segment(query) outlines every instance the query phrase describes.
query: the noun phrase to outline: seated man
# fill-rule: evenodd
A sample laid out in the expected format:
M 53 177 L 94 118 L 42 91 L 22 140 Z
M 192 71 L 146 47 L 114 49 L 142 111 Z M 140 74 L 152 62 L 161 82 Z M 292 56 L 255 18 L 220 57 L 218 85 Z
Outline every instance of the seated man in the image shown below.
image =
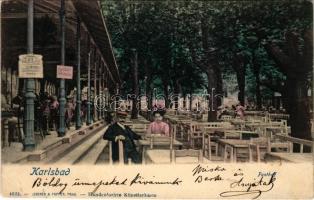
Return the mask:
M 132 162 L 135 163 L 141 163 L 141 157 L 137 150 L 136 151 L 136 146 L 134 142 L 134 140 L 138 140 L 142 138 L 131 130 L 128 126 L 124 126 L 119 120 L 119 116 L 121 117 L 125 114 L 123 113 L 117 112 L 117 114 L 113 113 L 108 113 L 108 115 L 106 118 L 108 125 L 104 134 L 103 138 L 104 140 L 108 140 L 112 142 L 112 158 L 113 162 L 118 162 L 119 160 L 119 147 L 118 142 L 120 139 L 123 143 L 124 155 L 124 163 L 127 163 L 129 158 L 131 158 Z
M 166 123 L 161 120 L 163 120 L 163 116 L 161 112 L 157 111 L 156 110 L 153 114 L 154 121 L 150 123 L 150 124 L 147 130 L 147 134 L 158 134 L 170 137 L 169 129 L 169 125 Z

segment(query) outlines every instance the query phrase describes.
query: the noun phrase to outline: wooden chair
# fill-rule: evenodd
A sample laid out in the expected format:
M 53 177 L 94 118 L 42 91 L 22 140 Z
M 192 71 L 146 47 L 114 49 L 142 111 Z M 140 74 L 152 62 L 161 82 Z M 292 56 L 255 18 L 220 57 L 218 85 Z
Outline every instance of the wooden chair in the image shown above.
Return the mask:
M 270 144 L 269 144 L 267 152 L 283 152 L 292 153 L 293 151 L 293 143 L 282 140 L 284 139 L 278 138 L 277 139 L 277 135 L 274 135 L 273 138 L 271 138 Z
M 206 122 L 204 123 L 191 123 L 190 128 L 189 137 L 190 135 L 189 139 L 191 147 L 192 148 L 194 148 L 195 144 L 195 140 L 199 139 L 203 139 L 203 134 L 205 129 L 207 130 L 204 132 L 209 132 L 209 130 L 214 130 L 212 131 L 218 130 L 222 130 L 226 128 L 231 128 L 231 124 L 226 122 Z
M 124 150 L 123 143 L 120 139 L 118 142 L 119 156 L 119 160 L 118 164 L 122 165 L 123 163 L 124 165 Z M 109 147 L 109 164 L 113 164 L 112 155 L 112 141 L 108 141 Z M 128 162 L 129 165 L 132 164 L 131 160 L 129 157 Z
M 276 134 L 279 132 L 281 134 L 288 135 L 288 131 L 287 120 L 281 120 L 279 121 L 270 121 L 269 123 L 271 128 L 272 127 L 277 127 L 278 132 L 277 130 L 277 132 L 272 132 L 271 135 Z M 266 133 L 267 135 L 267 132 Z
M 148 137 L 150 141 L 150 149 L 152 149 L 157 146 L 158 146 L 158 143 L 168 143 L 169 145 L 169 149 L 172 150 L 173 148 L 173 143 L 175 139 L 175 134 L 176 128 L 172 126 L 170 126 L 170 137 L 161 135 L 154 134 L 146 135 L 146 137 Z
M 266 115 L 270 122 L 271 121 L 284 120 L 288 120 L 290 118 L 289 114 L 275 113 L 269 113 Z
M 260 162 L 262 156 L 261 155 L 260 150 L 261 145 L 264 146 L 266 145 L 267 148 L 266 149 L 267 152 L 271 152 L 276 151 L 276 152 L 283 151 L 288 153 L 292 153 L 293 151 L 293 146 L 292 142 L 286 142 L 288 141 L 284 139 L 279 136 L 279 138 L 276 134 L 273 138 L 267 137 L 263 137 L 256 139 L 251 139 L 249 146 L 250 161 L 254 160 L 253 159 L 253 152 L 256 152 L 257 160 L 257 162 Z
M 135 123 L 134 124 L 130 124 L 126 125 L 129 126 L 132 130 L 133 131 L 136 133 L 146 133 L 149 126 L 150 125 L 145 123 L 139 124 Z
M 222 115 L 221 118 L 221 120 L 225 121 L 229 121 L 227 122 L 232 121 L 233 117 L 230 115 Z
M 178 128 L 178 124 L 171 124 L 169 125 L 170 131 L 169 129 L 170 133 L 170 135 L 174 138 L 172 139 L 176 139 L 176 135 L 178 131 L 177 128 Z
M 176 158 L 179 157 L 194 157 L 198 158 L 198 163 L 203 163 L 203 154 L 202 150 L 185 149 L 183 150 L 172 150 L 172 152 L 170 156 L 172 157 L 171 160 L 172 163 L 176 163 Z
M 178 129 L 176 130 L 179 135 L 180 135 L 180 139 L 183 140 L 184 140 L 184 136 L 188 134 L 188 131 L 190 123 L 192 123 L 192 120 L 188 119 L 190 120 L 180 120 L 176 128 Z
M 203 132 L 200 127 L 201 125 L 197 123 L 191 123 L 190 125 L 189 136 L 188 140 L 189 140 L 191 148 L 194 148 L 195 144 L 195 140 L 200 139 L 202 139 L 202 132 Z
M 205 156 L 207 156 L 209 160 L 212 160 L 212 150 L 213 148 L 215 152 L 215 156 L 218 156 L 218 143 L 214 142 L 211 141 L 211 134 L 209 133 L 205 133 L 203 134 L 202 143 L 202 149 L 204 153 Z
M 224 135 L 223 138 L 226 139 L 242 139 L 242 137 L 241 130 L 227 130 L 229 131 L 224 131 Z
M 124 164 L 124 151 L 123 144 L 121 140 L 118 141 L 119 156 L 119 164 Z
M 204 121 L 206 121 L 208 118 L 208 114 L 202 114 L 201 116 L 201 120 Z
M 152 134 L 151 136 L 150 134 L 150 149 L 154 149 L 155 146 L 155 149 L 157 145 L 158 147 L 158 143 L 168 143 L 169 145 L 169 149 L 172 149 L 173 147 L 173 139 L 171 135 L 171 137 L 156 135 Z
M 108 141 L 109 153 L 109 164 L 113 164 L 112 155 L 112 142 L 110 141 Z
M 255 149 L 256 155 L 256 161 L 259 162 L 260 162 L 262 156 L 261 155 L 261 148 L 265 149 L 265 153 L 270 145 L 270 138 L 268 137 L 261 137 L 259 138 L 251 138 L 249 145 L 249 161 L 252 162 L 253 160 L 253 152 Z
M 223 128 L 228 124 L 224 122 L 206 122 L 208 123 L 204 123 L 202 124 L 206 127 L 215 128 Z

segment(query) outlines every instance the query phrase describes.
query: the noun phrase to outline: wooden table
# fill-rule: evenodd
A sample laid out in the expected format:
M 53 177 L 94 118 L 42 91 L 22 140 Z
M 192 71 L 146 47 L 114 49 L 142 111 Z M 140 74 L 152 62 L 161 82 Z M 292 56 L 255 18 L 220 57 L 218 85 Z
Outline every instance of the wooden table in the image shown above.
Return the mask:
M 266 127 L 267 126 L 271 126 L 271 124 L 269 123 L 263 123 L 265 122 L 260 123 L 252 122 L 254 123 L 247 122 L 243 125 L 250 130 L 254 131 L 255 130 L 261 130 L 261 129 Z
M 255 138 L 260 136 L 261 135 L 257 132 L 253 131 L 235 130 L 228 130 L 223 133 L 226 135 L 222 136 L 226 139 L 235 139 L 235 138 L 238 139 L 243 140 L 241 139 L 247 140 L 251 138 Z M 230 137 L 234 137 L 234 138 L 230 138 Z
M 269 161 L 276 160 L 280 160 L 288 162 L 297 163 L 313 162 L 313 154 L 311 153 L 286 153 L 268 152 L 270 153 L 266 153 L 266 155 L 265 159 Z
M 228 148 L 230 151 L 230 158 L 231 162 L 237 162 L 237 157 L 239 153 L 245 153 L 249 154 L 249 148 L 250 140 L 229 139 L 219 139 L 218 142 L 219 145 L 219 149 L 223 149 L 222 153 L 223 152 L 224 161 L 226 162 L 227 158 Z M 260 144 L 260 148 L 265 150 L 265 151 L 267 150 L 267 146 L 261 145 Z
M 142 151 L 142 160 L 144 163 L 145 159 L 145 153 L 150 146 L 151 143 L 149 139 L 144 139 L 146 140 L 140 140 L 139 139 L 138 144 L 140 148 L 141 153 Z M 154 141 L 153 143 L 155 147 L 168 148 L 170 149 L 170 143 L 165 141 Z M 176 140 L 174 140 L 173 143 L 173 148 L 180 149 L 182 148 L 183 144 L 180 142 Z
M 287 131 L 288 133 L 288 131 L 287 127 L 279 126 L 268 126 L 266 127 L 265 128 L 265 132 L 266 136 L 270 136 L 271 137 L 275 134 L 277 133 L 284 134 L 288 135 Z M 266 134 L 271 133 L 268 135 Z
M 160 164 L 169 164 L 171 163 L 170 156 L 170 150 L 160 149 L 154 149 L 150 150 L 147 150 L 146 153 L 147 163 Z M 198 158 L 196 157 L 177 157 L 176 159 L 176 163 L 185 164 L 194 163 L 198 163 Z M 206 163 L 210 163 L 210 160 L 203 158 L 203 162 Z

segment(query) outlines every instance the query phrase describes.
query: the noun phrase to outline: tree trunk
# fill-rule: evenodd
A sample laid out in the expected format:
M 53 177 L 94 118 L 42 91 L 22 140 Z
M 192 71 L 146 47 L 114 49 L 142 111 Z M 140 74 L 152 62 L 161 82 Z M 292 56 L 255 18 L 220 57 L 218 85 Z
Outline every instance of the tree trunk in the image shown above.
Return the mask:
M 165 107 L 168 108 L 169 106 L 169 98 L 168 83 L 165 81 L 163 81 L 163 85 L 164 95 L 165 100 L 164 98 L 165 103 Z
M 186 106 L 187 106 L 186 100 L 186 96 L 188 95 L 184 94 L 183 97 L 183 109 L 186 110 L 187 110 Z
M 214 95 L 216 94 L 212 92 L 214 87 L 216 90 L 217 81 L 215 77 L 215 73 L 213 69 L 209 68 L 207 75 L 208 81 L 208 94 L 210 94 L 210 96 L 208 104 L 210 109 L 209 108 L 208 115 L 208 122 L 212 122 L 217 120 L 217 99 Z
M 260 68 L 261 68 L 256 59 L 256 56 L 254 51 L 253 53 L 253 57 L 252 59 L 253 67 L 254 77 L 255 75 L 256 86 L 255 90 L 256 100 L 257 110 L 260 110 L 262 106 L 261 98 L 260 83 Z
M 132 69 L 133 79 L 133 94 L 136 96 L 133 99 L 132 104 L 131 119 L 137 119 L 138 117 L 138 110 L 137 105 L 138 101 L 137 98 L 139 95 L 138 71 L 138 54 L 136 50 L 133 51 L 134 56 L 132 64 L 133 71 Z
M 286 41 L 285 48 L 288 51 L 284 51 L 277 46 L 272 43 L 265 45 L 266 50 L 269 55 L 273 58 L 277 65 L 278 69 L 282 72 L 287 76 L 287 80 L 285 86 L 285 98 L 287 105 L 287 109 L 290 116 L 291 131 L 291 135 L 298 138 L 307 139 L 311 139 L 311 129 L 309 109 L 310 107 L 307 95 L 307 80 L 309 76 L 313 71 L 313 35 L 312 30 L 306 31 L 303 38 L 304 42 L 304 46 L 301 53 L 297 48 L 299 48 L 300 40 L 299 35 L 292 31 L 285 33 Z
M 240 72 L 239 74 L 237 71 L 236 75 L 237 77 L 238 89 L 239 87 L 238 99 L 241 105 L 244 105 L 245 101 L 245 74 Z
M 193 93 L 192 95 L 192 90 L 191 88 L 190 92 L 189 105 L 189 109 L 191 113 L 192 109 L 192 99 L 193 101 L 192 97 Z
M 257 73 L 255 73 L 256 85 L 255 91 L 256 93 L 256 101 L 257 109 L 260 110 L 262 106 L 261 98 L 260 83 L 260 79 L 259 72 Z
M 152 81 L 147 81 L 146 92 L 146 97 L 148 102 L 147 103 L 148 110 L 152 110 L 152 90 L 150 86 L 151 82 Z M 148 84 L 149 82 L 149 86 Z
M 144 63 L 146 79 L 145 89 L 144 87 L 146 97 L 147 99 L 147 106 L 148 110 L 152 110 L 152 97 L 151 99 L 152 94 L 152 90 L 151 86 L 152 80 L 152 73 L 150 65 L 151 67 L 151 65 L 147 63 L 152 60 L 147 60 L 151 58 L 147 58 L 145 59 L 144 58 Z
M 241 105 L 244 106 L 245 102 L 245 65 L 243 60 L 244 60 L 242 55 L 236 54 L 235 56 L 234 54 L 233 62 L 232 66 L 236 73 L 237 80 L 239 91 L 238 95 L 238 99 Z
M 288 112 L 290 116 L 291 132 L 291 136 L 306 139 L 311 139 L 311 126 L 310 119 L 311 117 L 309 111 L 309 103 L 307 95 L 307 87 L 306 78 L 302 79 L 288 79 L 287 84 L 287 88 L 289 88 L 289 92 L 287 97 L 288 103 Z
M 216 99 L 217 99 L 217 107 L 221 106 L 223 104 L 222 97 L 224 96 L 223 85 L 222 74 L 220 69 L 219 66 L 215 68 L 216 80 L 217 80 L 216 93 L 218 95 Z
M 180 97 L 181 90 L 179 81 L 178 78 L 175 82 L 174 94 L 176 95 L 175 100 L 175 110 L 178 110 Z

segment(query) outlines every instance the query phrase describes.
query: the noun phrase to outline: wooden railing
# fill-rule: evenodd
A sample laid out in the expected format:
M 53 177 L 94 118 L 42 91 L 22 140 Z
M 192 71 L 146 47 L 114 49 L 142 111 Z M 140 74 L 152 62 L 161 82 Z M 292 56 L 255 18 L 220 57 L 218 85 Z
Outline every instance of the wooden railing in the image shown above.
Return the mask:
M 313 143 L 314 145 L 313 141 L 297 138 L 285 135 L 278 134 L 277 136 L 276 134 L 276 137 L 285 141 L 289 142 L 293 144 L 299 144 L 300 146 L 300 153 L 303 153 L 304 146 L 306 146 L 310 147 L 312 153 L 313 149 Z

